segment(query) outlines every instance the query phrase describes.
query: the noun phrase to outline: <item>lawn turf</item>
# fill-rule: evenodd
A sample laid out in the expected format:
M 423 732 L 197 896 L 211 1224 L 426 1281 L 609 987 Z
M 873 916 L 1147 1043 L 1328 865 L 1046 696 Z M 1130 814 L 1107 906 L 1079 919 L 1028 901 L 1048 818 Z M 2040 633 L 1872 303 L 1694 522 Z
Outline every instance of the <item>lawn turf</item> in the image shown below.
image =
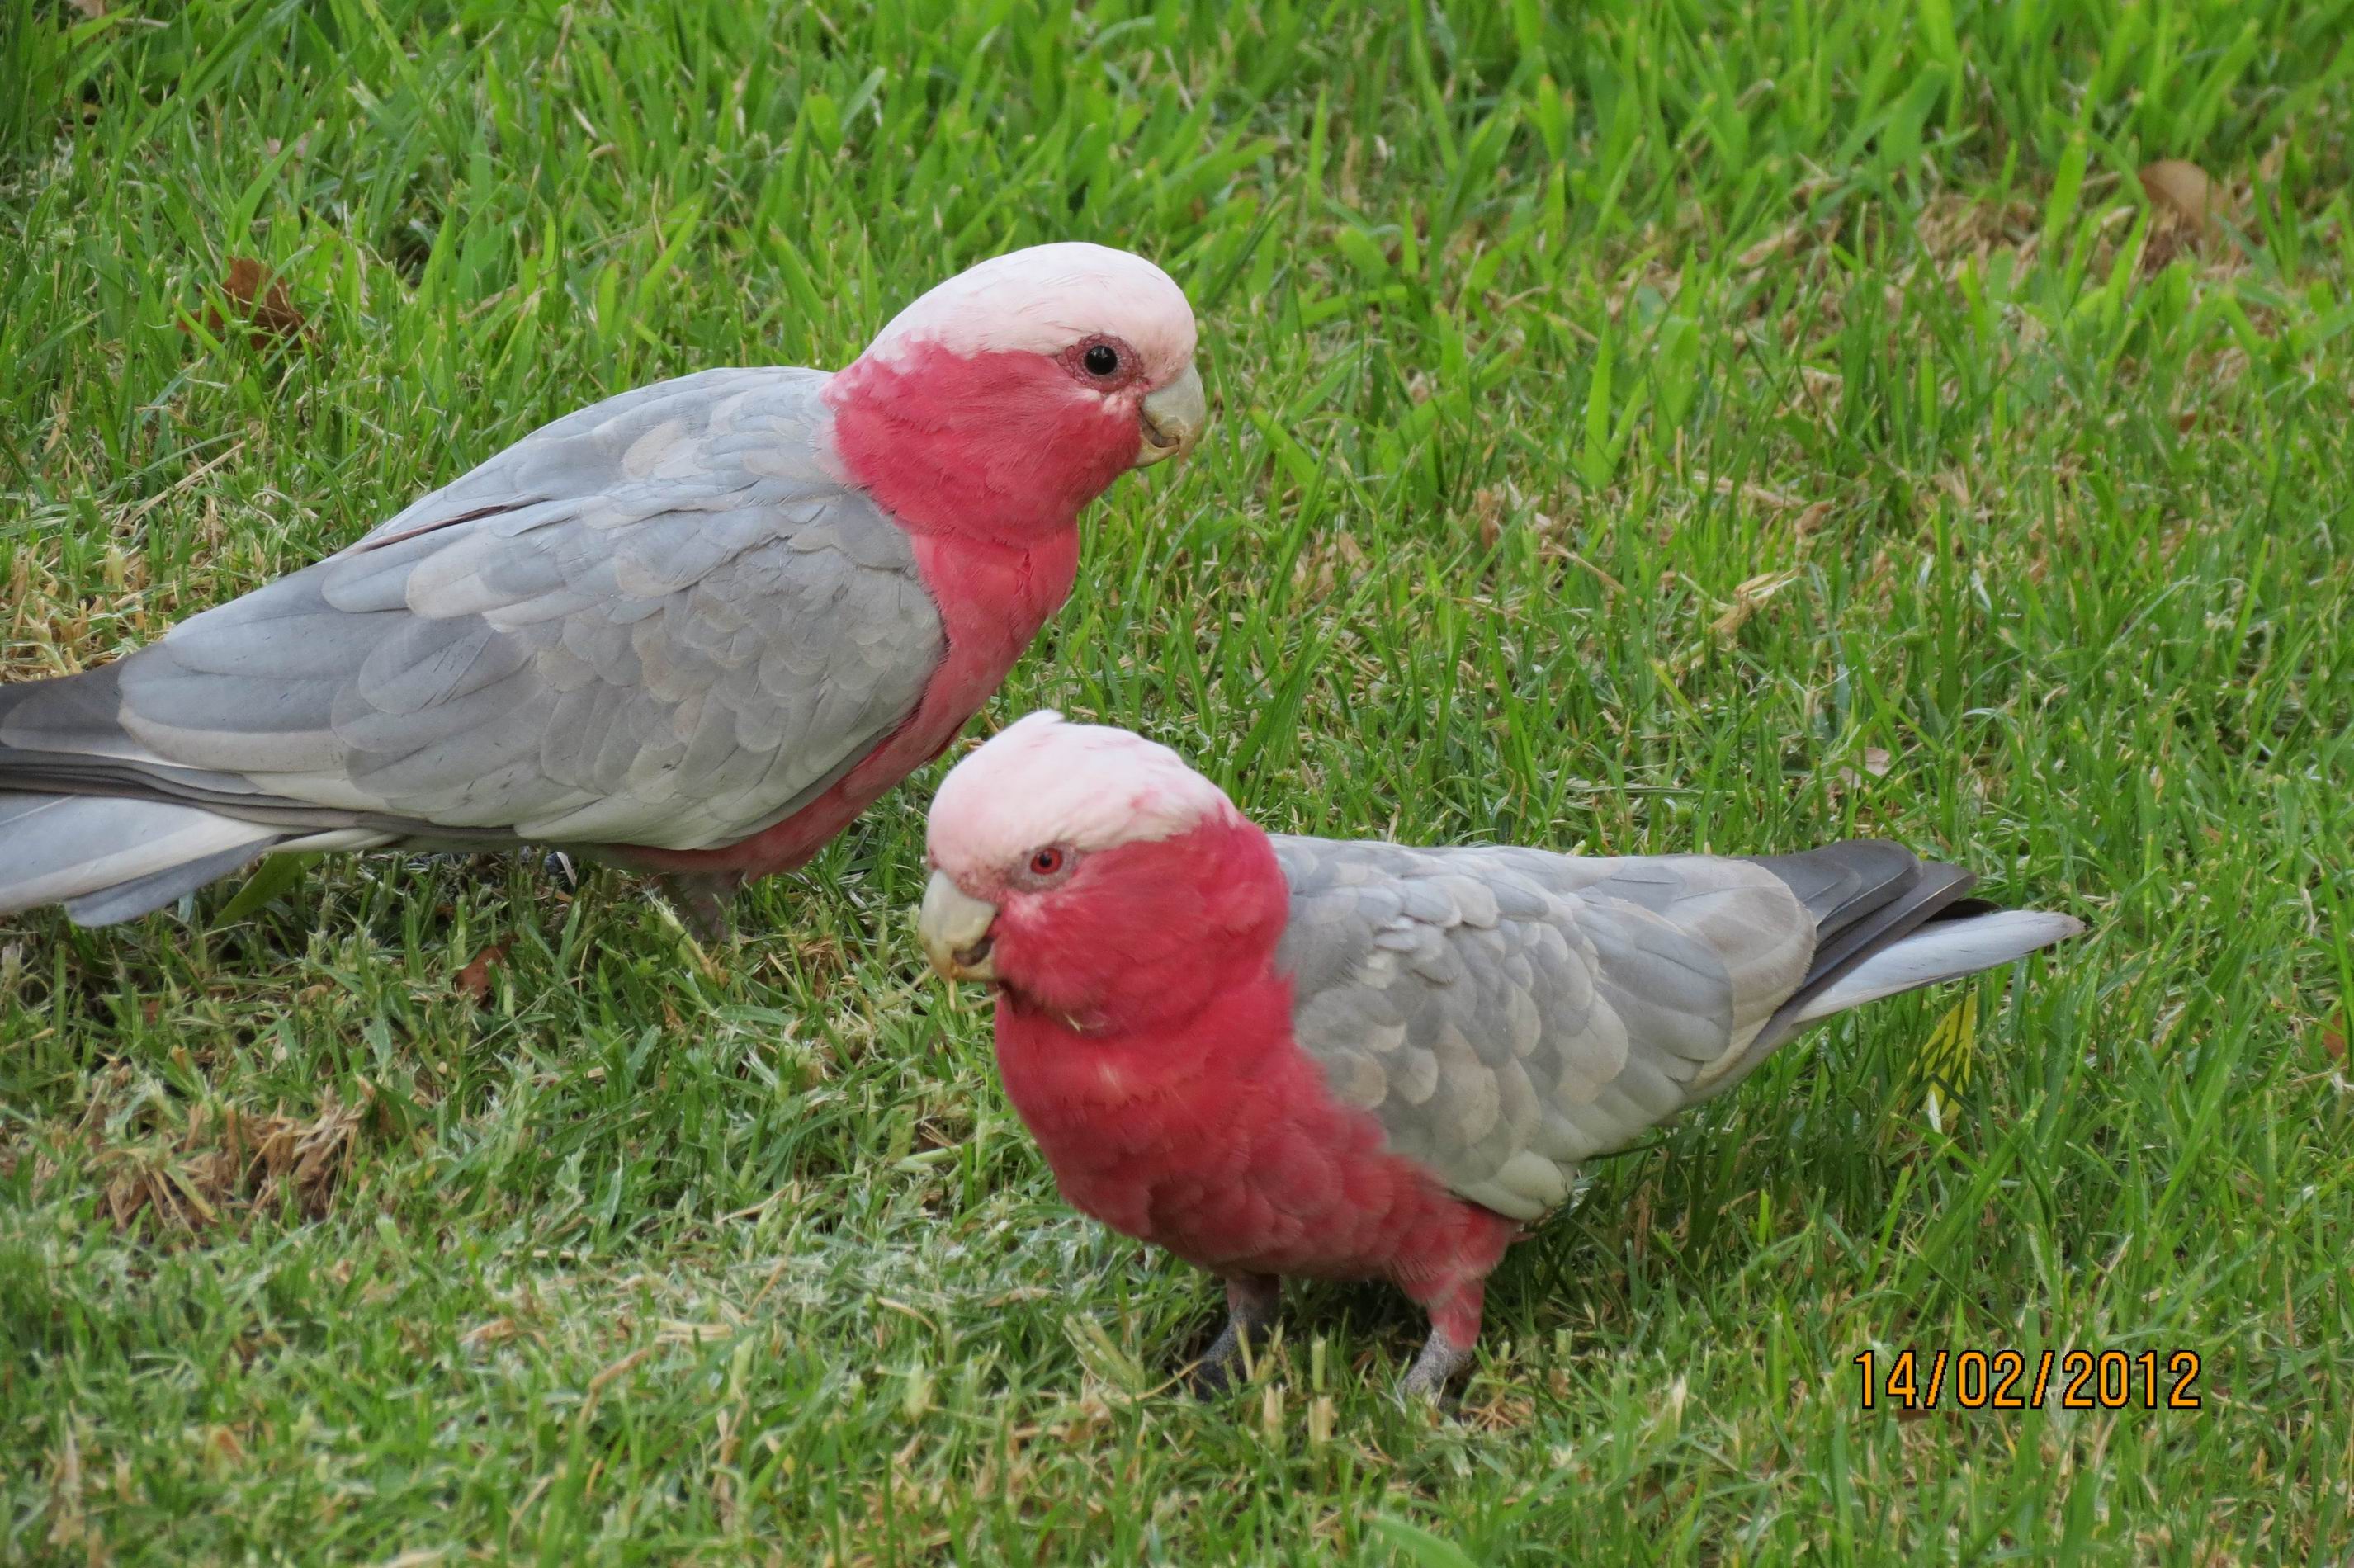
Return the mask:
M 24 679 L 94 663 L 324 552 L 559 412 L 653 378 L 733 362 L 841 365 L 913 293 L 1002 248 L 1087 237 L 1152 254 L 1195 301 L 1216 424 L 1184 471 L 1124 479 L 1088 515 L 1079 588 L 975 731 L 1039 705 L 1138 727 L 1182 749 L 1269 828 L 1613 852 L 1790 850 L 1838 834 L 1882 834 L 1982 870 L 1991 895 L 2081 914 L 2088 938 L 1985 981 L 1972 1074 L 1930 1117 L 1920 1052 L 1958 991 L 1887 1002 L 1802 1039 L 1734 1094 L 1621 1159 L 1501 1267 L 1459 1419 L 1434 1424 L 1392 1394 L 1422 1326 L 1387 1289 L 1308 1287 L 1250 1389 L 1203 1404 L 1167 1385 L 1216 1318 L 1211 1282 L 1066 1212 L 993 1078 L 983 1003 L 929 980 L 910 935 L 931 768 L 797 874 L 750 895 L 737 945 L 704 952 L 624 874 L 565 884 L 519 862 L 328 861 L 285 891 L 85 933 L 49 913 L 0 923 L 0 1562 L 1462 1563 L 1887 1561 L 2341 1562 L 2354 1536 L 2354 1192 L 2348 1159 L 2354 416 L 2354 6 L 2341 1 L 1506 5 L 974 5 L 15 0 L 0 28 L 0 670 Z M 2009 1348 L 2199 1353 L 2199 1410 L 1861 1411 L 1856 1356 Z

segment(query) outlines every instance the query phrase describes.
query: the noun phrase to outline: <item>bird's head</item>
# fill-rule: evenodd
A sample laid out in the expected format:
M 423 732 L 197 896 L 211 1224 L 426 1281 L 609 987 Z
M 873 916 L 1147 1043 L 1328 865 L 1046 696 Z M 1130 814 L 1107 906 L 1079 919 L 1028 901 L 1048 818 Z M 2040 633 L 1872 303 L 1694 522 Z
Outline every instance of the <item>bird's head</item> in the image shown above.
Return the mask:
M 1193 361 L 1197 327 L 1182 289 L 1154 263 L 1125 251 L 1075 241 L 1034 247 L 991 259 L 937 286 L 900 312 L 826 391 L 835 416 L 835 441 L 853 477 L 912 528 L 1019 545 L 1063 526 L 1123 471 L 1190 451 L 1207 422 L 1206 397 Z
M 928 959 L 946 979 L 994 981 L 1007 1004 L 1048 1013 L 1083 1030 L 1116 1029 L 1152 1019 L 1182 1016 L 1266 963 L 1279 938 L 1288 907 L 1287 888 L 1267 836 L 1238 811 L 1224 792 L 1168 748 L 1121 729 L 1069 723 L 1046 710 L 1023 717 L 967 758 L 944 780 L 931 808 L 928 843 L 931 873 L 917 927 Z

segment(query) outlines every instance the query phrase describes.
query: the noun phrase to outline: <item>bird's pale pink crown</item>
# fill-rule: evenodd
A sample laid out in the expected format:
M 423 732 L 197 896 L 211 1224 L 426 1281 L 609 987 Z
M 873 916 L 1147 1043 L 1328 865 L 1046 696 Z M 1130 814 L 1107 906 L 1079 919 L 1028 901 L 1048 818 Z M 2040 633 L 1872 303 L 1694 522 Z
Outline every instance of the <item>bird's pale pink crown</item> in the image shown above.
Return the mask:
M 965 358 L 1001 351 L 1057 355 L 1084 340 L 1101 338 L 1133 350 L 1144 380 L 1159 385 L 1181 374 L 1195 354 L 1197 330 L 1188 302 L 1178 284 L 1155 263 L 1132 253 L 1089 243 L 1062 242 L 1024 249 L 987 260 L 932 289 L 906 308 L 878 333 L 862 358 L 897 362 L 927 343 Z
M 1055 847 L 1076 856 L 1174 838 L 1207 822 L 1240 820 L 1225 793 L 1167 747 L 1123 729 L 1067 722 L 1053 710 L 1040 710 L 1019 719 L 960 762 L 943 781 L 934 800 L 928 828 L 931 863 L 976 888 L 1044 848 Z
M 1193 360 L 1197 331 L 1182 290 L 1157 265 L 1129 253 L 1091 244 L 1059 243 L 1019 250 L 983 262 L 934 288 L 904 309 L 828 387 L 836 448 L 849 474 L 915 533 L 1026 549 L 1068 532 L 1081 509 L 1127 469 L 1191 446 L 1206 415 Z

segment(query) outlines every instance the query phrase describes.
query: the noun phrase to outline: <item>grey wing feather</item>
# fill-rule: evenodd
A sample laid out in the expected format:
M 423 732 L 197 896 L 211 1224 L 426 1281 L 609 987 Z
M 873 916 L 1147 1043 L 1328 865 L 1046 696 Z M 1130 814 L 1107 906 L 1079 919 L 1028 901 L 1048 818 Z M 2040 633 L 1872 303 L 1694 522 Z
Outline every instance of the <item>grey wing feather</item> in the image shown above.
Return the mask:
M 1583 859 L 1518 849 L 1410 849 L 1394 845 L 1288 838 L 1276 842 L 1292 892 L 1291 918 L 1277 960 L 1294 979 L 1296 1037 L 1324 1066 L 1335 1094 L 1380 1118 L 1393 1150 L 1426 1166 L 1454 1192 L 1516 1218 L 1532 1218 L 1564 1199 L 1582 1160 L 1621 1148 L 1712 1089 L 1804 976 L 1814 944 L 1814 920 L 1782 878 L 1755 863 L 1702 857 Z
M 447 836 L 701 848 L 734 842 L 786 816 L 829 786 L 912 713 L 946 646 L 903 530 L 827 471 L 822 372 L 721 369 L 627 393 L 557 421 L 395 516 L 348 550 L 179 626 L 162 641 L 104 670 L 0 697 L 0 784 L 135 788 L 263 821 L 303 826 L 408 826 Z
M 206 810 L 164 802 L 80 794 L 0 793 L 0 916 L 61 900 L 82 924 L 101 924 L 158 907 L 265 852 L 282 836 L 263 825 L 228 820 Z

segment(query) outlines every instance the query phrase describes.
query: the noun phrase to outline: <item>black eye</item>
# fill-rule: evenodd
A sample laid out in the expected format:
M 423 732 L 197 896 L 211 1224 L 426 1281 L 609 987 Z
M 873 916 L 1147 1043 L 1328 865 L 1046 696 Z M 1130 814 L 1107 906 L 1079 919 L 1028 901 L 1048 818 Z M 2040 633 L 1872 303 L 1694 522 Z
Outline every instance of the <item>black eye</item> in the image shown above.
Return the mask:
M 1106 378 L 1116 373 L 1119 366 L 1119 354 L 1108 344 L 1097 344 L 1088 347 L 1083 357 L 1084 367 L 1092 375 Z
M 1029 870 L 1034 875 L 1043 877 L 1055 874 L 1063 868 L 1066 859 L 1064 850 L 1051 846 L 1036 850 L 1029 859 Z

